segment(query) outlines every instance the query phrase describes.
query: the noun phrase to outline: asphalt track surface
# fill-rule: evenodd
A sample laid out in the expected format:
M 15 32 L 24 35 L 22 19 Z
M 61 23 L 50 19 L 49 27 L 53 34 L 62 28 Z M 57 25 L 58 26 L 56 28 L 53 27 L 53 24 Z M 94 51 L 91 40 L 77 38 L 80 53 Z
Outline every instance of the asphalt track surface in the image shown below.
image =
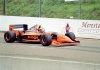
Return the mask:
M 19 56 L 28 57 L 32 57 L 30 58 L 34 57 L 39 58 L 52 59 L 59 60 L 72 61 L 76 61 L 80 62 L 91 63 L 100 64 L 100 40 L 94 39 L 89 39 L 77 38 L 81 41 L 80 45 L 76 46 L 67 46 L 59 47 L 49 46 L 45 47 L 43 46 L 39 43 L 21 43 L 17 42 L 11 43 L 6 43 L 3 38 L 4 33 L 0 32 L 0 56 L 4 55 L 5 56 L 16 56 L 21 57 Z

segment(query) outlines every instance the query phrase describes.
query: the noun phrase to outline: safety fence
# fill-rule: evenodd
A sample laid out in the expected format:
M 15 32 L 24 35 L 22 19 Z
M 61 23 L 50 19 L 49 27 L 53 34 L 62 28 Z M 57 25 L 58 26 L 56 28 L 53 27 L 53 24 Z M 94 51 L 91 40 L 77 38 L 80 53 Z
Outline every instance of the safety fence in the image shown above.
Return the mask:
M 100 20 L 100 0 L 0 0 L 0 13 L 1 15 L 5 14 L 3 15 L 18 16 L 25 16 L 40 17 L 59 18 L 63 18 L 67 19 L 71 18 L 78 19 L 82 19 L 95 20 L 93 19 L 98 20 Z

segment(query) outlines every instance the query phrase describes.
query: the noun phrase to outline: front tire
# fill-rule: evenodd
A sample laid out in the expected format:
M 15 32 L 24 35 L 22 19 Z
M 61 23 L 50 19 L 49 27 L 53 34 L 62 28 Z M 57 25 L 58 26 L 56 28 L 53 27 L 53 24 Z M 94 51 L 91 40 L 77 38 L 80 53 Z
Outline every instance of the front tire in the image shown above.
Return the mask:
M 49 46 L 50 45 L 52 41 L 52 37 L 51 36 L 47 34 L 43 34 L 42 36 L 41 34 L 40 41 L 43 46 Z
M 4 36 L 4 40 L 9 43 L 14 42 L 16 39 L 16 34 L 12 31 L 8 31 L 6 32 L 5 32 Z
M 74 41 L 76 38 L 74 33 L 72 32 L 67 32 L 65 35 L 69 37 L 70 39 Z

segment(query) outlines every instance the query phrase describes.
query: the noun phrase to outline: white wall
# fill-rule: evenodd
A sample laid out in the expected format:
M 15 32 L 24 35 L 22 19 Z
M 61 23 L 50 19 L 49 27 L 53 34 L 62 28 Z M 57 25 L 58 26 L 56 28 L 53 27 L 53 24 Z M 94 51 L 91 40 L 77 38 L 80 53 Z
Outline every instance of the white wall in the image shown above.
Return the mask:
M 64 34 L 65 32 L 66 23 L 67 25 L 68 23 L 70 27 L 70 31 L 76 33 L 74 34 L 78 37 L 89 38 L 95 38 L 100 39 L 100 20 L 83 20 L 69 19 L 65 19 L 51 18 L 45 18 L 31 17 L 25 17 L 11 16 L 0 16 L 0 31 L 7 31 L 9 28 L 9 24 L 28 24 L 29 26 L 29 28 L 35 24 L 40 24 L 44 27 L 46 31 L 49 31 L 56 32 Z

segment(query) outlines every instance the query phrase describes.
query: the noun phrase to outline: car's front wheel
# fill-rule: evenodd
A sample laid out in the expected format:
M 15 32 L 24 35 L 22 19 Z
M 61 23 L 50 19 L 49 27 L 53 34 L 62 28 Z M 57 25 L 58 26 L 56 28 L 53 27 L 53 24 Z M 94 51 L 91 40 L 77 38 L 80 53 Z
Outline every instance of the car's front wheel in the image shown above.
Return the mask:
M 70 39 L 74 41 L 76 38 L 74 33 L 72 32 L 67 32 L 65 35 L 69 37 Z
M 48 34 L 43 34 L 42 36 L 41 34 L 40 41 L 43 46 L 49 46 L 50 45 L 52 41 L 52 37 Z

